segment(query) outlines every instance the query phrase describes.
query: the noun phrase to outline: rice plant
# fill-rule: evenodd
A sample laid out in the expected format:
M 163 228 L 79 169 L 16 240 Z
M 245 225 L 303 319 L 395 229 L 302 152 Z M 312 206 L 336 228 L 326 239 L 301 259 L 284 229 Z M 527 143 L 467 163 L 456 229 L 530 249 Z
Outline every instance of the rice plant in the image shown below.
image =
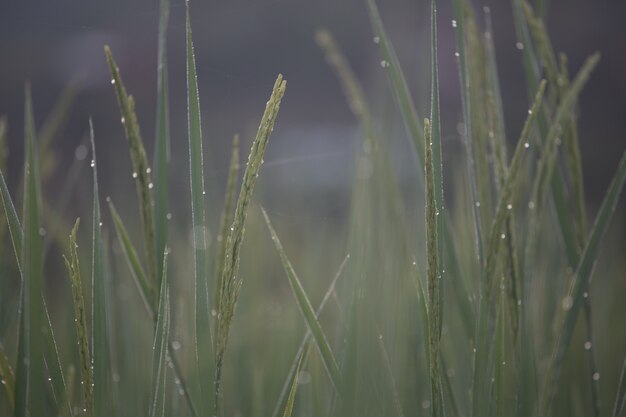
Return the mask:
M 135 190 L 136 212 L 117 210 L 129 197 L 114 193 L 104 198 L 108 210 L 101 210 L 99 173 L 108 166 L 96 158 L 98 123 L 84 121 L 90 146 L 89 211 L 70 224 L 67 195 L 81 179 L 79 163 L 68 174 L 58 201 L 49 201 L 48 180 L 58 168 L 54 140 L 72 108 L 77 86 L 70 84 L 38 131 L 28 82 L 25 89 L 23 174 L 7 182 L 8 120 L 0 117 L 0 195 L 4 216 L 0 217 L 1 289 L 2 314 L 11 314 L 14 324 L 0 335 L 0 415 L 15 416 L 264 416 L 484 416 L 623 415 L 626 393 L 626 361 L 616 360 L 612 338 L 592 325 L 603 300 L 592 294 L 595 266 L 606 275 L 623 276 L 621 260 L 607 259 L 602 241 L 612 223 L 626 178 L 626 151 L 597 210 L 586 204 L 582 158 L 577 120 L 581 94 L 601 58 L 594 53 L 570 76 L 567 56 L 555 52 L 543 20 L 549 2 L 510 1 L 529 96 L 525 121 L 515 140 L 506 137 L 504 107 L 510 98 L 502 96 L 489 8 L 480 16 L 469 0 L 453 0 L 456 68 L 460 84 L 462 155 L 446 157 L 441 125 L 455 118 L 440 107 L 437 0 L 419 5 L 430 17 L 429 114 L 420 114 L 375 0 L 364 0 L 382 69 L 415 159 L 415 182 L 407 189 L 398 178 L 385 125 L 330 29 L 321 29 L 314 35 L 354 115 L 361 139 L 356 152 L 349 215 L 326 241 L 307 240 L 299 247 L 286 219 L 273 212 L 255 189 L 262 188 L 263 160 L 274 130 L 281 128 L 280 107 L 288 106 L 286 81 L 281 74 L 267 87 L 268 97 L 254 136 L 234 134 L 225 182 L 223 202 L 207 201 L 207 140 L 218 140 L 203 128 L 200 92 L 208 81 L 198 75 L 190 3 L 185 1 L 185 42 L 187 142 L 171 140 L 168 61 L 169 0 L 160 0 L 154 155 L 148 158 L 135 101 L 110 48 L 104 45 L 103 63 L 110 71 L 111 95 L 117 99 Z M 183 175 L 170 169 L 170 146 L 187 147 L 186 191 L 171 193 L 170 178 Z M 46 287 L 60 262 L 65 266 L 54 310 L 48 307 L 52 293 Z M 170 221 L 178 199 L 184 199 L 185 213 L 181 222 Z M 250 145 L 246 166 L 240 166 L 240 151 Z M 602 283 L 612 291 L 623 288 L 613 282 Z M 324 247 L 323 267 L 315 247 Z

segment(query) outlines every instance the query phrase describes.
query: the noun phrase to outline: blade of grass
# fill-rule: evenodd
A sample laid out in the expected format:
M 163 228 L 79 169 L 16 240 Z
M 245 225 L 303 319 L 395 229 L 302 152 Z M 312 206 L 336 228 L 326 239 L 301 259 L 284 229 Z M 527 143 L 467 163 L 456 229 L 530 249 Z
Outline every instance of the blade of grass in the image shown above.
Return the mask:
M 226 249 L 227 237 L 229 233 L 229 228 L 233 221 L 235 201 L 235 194 L 239 172 L 239 135 L 233 136 L 231 156 L 226 187 L 223 210 L 220 219 L 219 233 L 217 237 L 218 242 L 215 261 L 216 262 L 215 277 L 215 300 L 214 305 L 218 306 L 219 302 L 222 274 L 224 267 L 224 261 Z
M 397 389 L 397 384 L 393 374 L 391 364 L 387 350 L 385 346 L 383 335 L 379 333 L 378 340 L 378 344 L 382 360 L 384 364 L 385 374 L 387 380 L 387 384 L 391 392 L 392 398 L 392 402 L 395 412 L 398 417 L 403 417 L 404 413 L 402 405 L 400 400 L 400 396 Z
M 120 246 L 129 266 L 131 274 L 139 290 L 140 295 L 147 307 L 150 314 L 151 319 L 154 319 L 149 298 L 151 289 L 142 266 L 138 255 L 125 226 L 110 197 L 106 197 L 115 229 L 119 240 Z
M 4 178 L 0 170 L 0 197 L 2 201 L 10 235 L 18 268 L 22 273 L 22 246 L 23 234 L 19 219 Z
M 157 86 L 156 134 L 153 164 L 154 168 L 154 199 L 155 205 L 154 209 L 155 227 L 156 275 L 159 279 L 163 276 L 162 270 L 163 259 L 168 233 L 168 221 L 167 217 L 169 210 L 168 204 L 169 192 L 169 149 L 170 145 L 169 114 L 168 70 L 167 61 L 167 32 L 170 9 L 169 0 L 160 0 L 160 16 L 158 34 Z
M 110 363 L 107 328 L 106 293 L 106 288 L 103 259 L 103 240 L 101 230 L 102 225 L 101 218 L 98 184 L 96 151 L 92 119 L 89 120 L 92 157 L 91 165 L 93 170 L 93 203 L 92 226 L 92 263 L 91 268 L 92 290 L 92 339 L 91 343 L 92 353 L 91 358 L 93 370 L 94 417 L 100 417 L 109 416 L 109 397 Z
M 570 344 L 579 312 L 583 303 L 585 289 L 588 285 L 592 275 L 595 264 L 599 254 L 600 243 L 608 227 L 626 179 L 626 151 L 621 159 L 616 172 L 606 193 L 587 242 L 569 289 L 568 295 L 563 299 L 562 305 L 565 311 L 565 316 L 561 325 L 551 358 L 546 376 L 540 411 L 540 416 L 550 416 L 551 405 L 559 378 L 565 353 Z M 576 82 L 572 85 L 573 89 Z
M 336 391 L 340 394 L 342 393 L 341 375 L 336 360 L 308 297 L 287 256 L 277 235 L 272 226 L 269 218 L 264 209 L 262 209 L 263 215 L 273 240 L 276 249 L 280 256 L 283 266 L 299 308 L 308 328 L 311 332 L 321 356 L 324 365 L 330 379 Z
M 170 326 L 170 317 L 169 294 L 167 272 L 167 259 L 168 253 L 166 248 L 163 257 L 163 263 L 162 267 L 163 275 L 160 286 L 159 307 L 157 315 L 157 322 L 153 348 L 152 379 L 152 394 L 150 406 L 150 417 L 164 417 L 165 413 L 166 393 L 167 365 L 167 355 Z
M 258 174 L 263 161 L 263 157 L 278 114 L 279 109 L 286 87 L 286 80 L 279 74 L 274 85 L 272 93 L 268 101 L 255 138 L 253 142 L 244 174 L 242 184 L 235 211 L 234 218 L 227 241 L 223 272 L 222 273 L 220 293 L 220 302 L 218 306 L 218 315 L 215 383 L 216 403 L 216 410 L 218 410 L 219 387 L 220 383 L 223 359 L 227 345 L 230 328 L 234 314 L 241 286 L 241 280 L 237 277 L 242 244 L 245 232 L 245 225 L 249 206 Z
M 79 262 L 77 238 L 77 232 L 81 219 L 77 219 L 70 234 L 69 241 L 69 258 L 63 256 L 66 267 L 70 276 L 73 299 L 74 316 L 79 350 L 81 389 L 84 403 L 83 408 L 85 412 L 86 416 L 94 416 L 93 371 L 89 347 L 87 324 L 87 313 L 85 308 Z
M 298 361 L 295 373 L 285 408 L 283 415 L 283 417 L 291 417 L 293 411 L 293 407 L 295 402 L 295 398 L 297 390 L 299 383 L 300 370 L 307 354 L 308 353 L 308 349 L 299 355 Z
M 288 391 L 296 374 L 296 369 L 298 365 L 299 359 L 303 354 L 309 340 L 312 335 L 311 331 L 308 328 L 300 344 L 289 371 L 273 412 L 271 417 L 278 417 L 280 410 L 283 410 L 286 406 L 286 400 Z M 344 268 L 350 256 L 349 253 L 344 259 L 329 286 L 316 311 L 316 317 L 318 320 L 328 301 L 336 293 L 334 289 L 339 278 L 342 276 Z
M 409 137 L 412 141 L 414 149 L 418 156 L 419 162 L 423 167 L 424 159 L 424 154 L 422 145 L 423 141 L 423 127 L 421 121 L 417 115 L 416 107 L 411 97 L 409 88 L 401 68 L 395 51 L 387 35 L 381 18 L 378 9 L 374 0 L 367 0 L 367 8 L 373 30 L 375 34 L 375 42 L 378 43 L 390 84 L 402 116 Z
M 195 58 L 189 8 L 189 2 L 186 1 L 186 39 L 187 85 L 188 133 L 190 172 L 191 206 L 194 246 L 195 324 L 195 351 L 197 363 L 200 392 L 200 409 L 202 414 L 206 415 L 214 409 L 216 403 L 213 394 L 213 353 L 208 300 L 208 285 L 207 281 L 205 201 L 201 122 L 201 117 Z
M 73 366 L 69 366 L 67 373 L 67 382 L 62 402 L 58 412 L 58 417 L 72 417 L 72 406 L 71 408 L 72 400 L 72 395 L 74 388 L 75 370 Z
M 460 0 L 453 0 L 453 6 L 456 23 L 456 29 L 455 33 L 457 50 L 456 54 L 460 82 L 464 124 L 465 142 L 467 150 L 467 158 L 468 178 L 471 198 L 472 200 L 471 204 L 474 221 L 474 227 L 477 256 L 481 265 L 484 261 L 482 222 L 480 211 L 480 207 L 481 203 L 478 197 L 478 189 L 476 169 L 473 155 L 474 155 L 471 120 L 471 89 L 468 77 L 468 65 L 466 57 L 465 20 L 465 15 L 464 6 Z
M 443 415 L 443 397 L 440 370 L 441 309 L 441 298 L 440 291 L 441 278 L 439 266 L 439 258 L 437 228 L 437 212 L 435 196 L 435 182 L 432 149 L 430 120 L 424 119 L 425 153 L 425 199 L 426 203 L 425 216 L 427 248 L 427 272 L 429 316 L 429 347 L 428 354 L 430 358 L 430 379 L 433 416 L 438 417 Z
M 9 402 L 10 409 L 14 411 L 15 401 L 15 376 L 4 348 L 0 342 L 0 379 L 6 393 L 6 396 Z
M 105 52 L 112 79 L 111 81 L 115 90 L 121 115 L 121 119 L 129 147 L 133 172 L 132 176 L 136 181 L 136 191 L 139 203 L 139 209 L 142 228 L 149 281 L 151 285 L 151 299 L 156 304 L 157 298 L 157 287 L 155 238 L 154 205 L 152 190 L 154 186 L 151 179 L 151 172 L 143 143 L 135 110 L 135 105 L 133 97 L 128 95 L 122 81 L 120 73 L 109 47 L 105 45 Z
M 415 105 L 392 44 L 384 28 L 375 0 L 367 0 L 367 9 L 375 36 L 375 41 L 379 46 L 390 84 L 399 109 L 413 149 L 418 156 L 418 175 L 422 176 L 424 163 L 423 134 L 422 122 L 418 116 Z M 446 269 L 455 281 L 454 289 L 455 301 L 461 312 L 461 317 L 464 323 L 464 328 L 469 338 L 473 330 L 474 313 L 469 302 L 469 292 L 461 275 L 461 271 L 455 249 L 450 228 L 450 220 L 446 212 L 442 216 L 443 230 L 442 241 L 445 251 L 445 259 L 442 259 L 442 270 Z
M 617 393 L 612 414 L 612 417 L 619 417 L 622 413 L 626 400 L 626 358 L 623 364 L 619 381 L 618 386 Z
M 25 175 L 22 256 L 23 277 L 25 294 L 23 315 L 28 326 L 24 329 L 28 334 L 24 336 L 28 339 L 24 357 L 19 359 L 25 362 L 25 371 L 28 375 L 28 390 L 26 394 L 28 409 L 31 416 L 44 416 L 46 407 L 46 392 L 45 383 L 46 379 L 44 363 L 44 343 L 42 329 L 45 324 L 43 313 L 43 276 L 42 253 L 42 238 L 40 234 L 40 189 L 39 172 L 35 133 L 35 128 L 30 87 L 26 85 L 26 120 L 25 124 L 26 142 Z M 16 412 L 22 413 L 26 411 L 17 409 L 23 405 L 16 399 Z M 19 384 L 17 388 L 25 388 Z M 18 378 L 21 373 L 18 369 Z

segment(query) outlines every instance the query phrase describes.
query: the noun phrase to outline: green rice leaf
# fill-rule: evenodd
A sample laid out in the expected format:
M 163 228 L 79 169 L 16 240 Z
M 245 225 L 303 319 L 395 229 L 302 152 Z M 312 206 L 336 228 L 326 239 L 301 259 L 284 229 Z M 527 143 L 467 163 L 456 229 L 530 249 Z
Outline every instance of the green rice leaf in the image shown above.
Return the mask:
M 308 328 L 300 344 L 289 371 L 273 412 L 271 417 L 278 417 L 280 410 L 286 409 L 286 400 L 289 389 L 296 374 L 296 370 L 299 362 L 299 358 L 303 355 L 312 334 Z M 316 312 L 316 317 L 318 320 L 327 303 L 335 293 L 336 289 L 336 284 L 340 277 L 342 276 L 344 268 L 350 256 L 350 254 L 346 255 L 320 303 Z
M 64 256 L 64 261 L 67 269 L 70 276 L 73 299 L 74 315 L 78 344 L 80 366 L 81 388 L 84 403 L 83 407 L 87 416 L 94 416 L 93 370 L 91 364 L 91 358 L 89 347 L 87 324 L 87 312 L 85 306 L 83 294 L 78 252 L 77 235 L 80 219 L 77 219 L 70 234 L 69 241 L 69 258 Z
M 110 363 L 109 340 L 107 328 L 106 293 L 106 288 L 104 268 L 102 228 L 98 183 L 96 151 L 92 122 L 90 118 L 90 136 L 92 152 L 93 184 L 92 246 L 92 266 L 91 270 L 92 286 L 92 340 L 91 344 L 92 352 L 91 358 L 93 369 L 93 375 L 94 417 L 100 417 L 109 416 L 110 406 L 109 388 L 110 378 Z
M 336 391 L 341 395 L 342 391 L 341 375 L 335 358 L 310 301 L 285 252 L 276 233 L 273 228 L 266 212 L 262 209 L 263 215 L 273 240 L 276 249 L 279 254 L 293 293 L 296 299 L 299 308 L 309 330 L 312 334 L 329 377 Z
M 112 79 L 111 81 L 115 90 L 121 115 L 121 119 L 129 147 L 133 172 L 132 175 L 135 180 L 144 241 L 144 248 L 147 261 L 147 268 L 149 280 L 151 287 L 151 299 L 156 304 L 157 296 L 157 276 L 155 236 L 154 205 L 152 190 L 154 185 L 151 179 L 151 171 L 142 139 L 135 111 L 135 105 L 133 97 L 128 95 L 122 81 L 120 73 L 109 47 L 105 45 L 105 52 Z
M 618 388 L 613 410 L 612 417 L 619 417 L 622 413 L 626 400 L 626 360 L 625 358 L 622 368 L 618 385 Z
M 194 251 L 195 314 L 195 344 L 200 392 L 200 410 L 203 415 L 207 415 L 215 406 L 212 387 L 214 368 L 213 362 L 214 358 L 213 353 L 208 300 L 208 293 L 206 249 L 206 228 L 205 213 L 202 138 L 200 105 L 189 6 L 188 0 L 186 6 L 186 29 L 187 87 L 188 131 L 189 151 L 191 203 Z
M 291 387 L 283 415 L 283 417 L 291 417 L 293 411 L 293 407 L 295 402 L 295 398 L 297 390 L 299 383 L 300 370 L 304 361 L 305 357 L 308 352 L 308 349 L 306 352 L 302 352 L 299 356 L 294 378 L 292 382 Z
M 433 416 L 443 416 L 443 399 L 440 370 L 441 310 L 441 299 L 440 290 L 441 278 L 439 266 L 439 260 L 437 226 L 437 212 L 435 196 L 435 184 L 432 149 L 430 120 L 425 119 L 424 124 L 425 134 L 425 199 L 426 203 L 425 216 L 427 248 L 427 270 L 429 317 L 429 348 L 428 352 L 430 364 L 429 368 L 430 372 L 431 396 L 433 407 Z
M 397 103 L 402 115 L 409 138 L 412 140 L 413 148 L 417 153 L 420 164 L 423 166 L 424 158 L 423 145 L 423 127 L 417 113 L 416 108 L 393 46 L 390 41 L 387 35 L 381 18 L 378 9 L 374 0 L 367 0 L 367 4 L 368 12 L 375 36 L 375 40 L 378 44 L 386 71 Z
M 35 133 L 35 128 L 30 89 L 30 85 L 26 85 L 25 128 L 26 135 L 24 209 L 23 222 L 22 261 L 23 282 L 22 291 L 22 316 L 23 324 L 20 329 L 20 341 L 18 349 L 18 359 L 15 416 L 26 416 L 28 406 L 28 413 L 33 416 L 44 416 L 46 407 L 46 389 L 45 385 L 46 377 L 44 361 L 44 334 L 40 331 L 45 325 L 43 306 L 43 281 L 42 238 L 40 234 L 40 188 L 39 173 Z M 20 381 L 23 377 L 27 382 Z
M 75 368 L 70 365 L 67 372 L 67 381 L 64 394 L 63 399 L 59 408 L 58 417 L 72 417 L 72 396 L 74 388 L 75 372 Z
M 2 172 L 0 170 L 0 197 L 2 201 L 10 235 L 14 250 L 17 264 L 21 273 L 22 271 L 22 246 L 23 234 L 19 219 Z
M 167 59 L 167 31 L 170 9 L 169 0 L 160 0 L 160 15 L 158 35 L 157 93 L 156 132 L 153 166 L 154 166 L 154 199 L 155 205 L 154 209 L 155 223 L 156 276 L 160 279 L 163 275 L 161 270 L 163 263 L 163 255 L 167 241 L 168 229 L 168 215 L 169 209 L 168 205 L 169 191 L 168 181 L 169 177 L 169 149 L 170 145 L 169 114 L 168 70 Z
M 10 365 L 10 363 L 5 351 L 4 347 L 0 343 L 0 378 L 4 387 L 9 404 L 10 407 L 13 411 L 15 400 L 15 376 L 13 370 Z
M 119 240 L 120 246 L 129 266 L 131 274 L 139 290 L 140 295 L 147 307 L 152 319 L 153 317 L 153 311 L 150 299 L 150 285 L 146 277 L 138 255 L 125 226 L 112 201 L 108 196 L 107 201 L 115 229 Z
M 249 154 L 246 168 L 244 172 L 242 184 L 235 211 L 234 218 L 227 241 L 224 263 L 224 269 L 222 273 L 218 314 L 215 386 L 216 397 L 219 397 L 219 389 L 221 377 L 223 359 L 227 345 L 231 323 L 233 318 L 242 282 L 237 276 L 239 268 L 241 249 L 245 233 L 245 225 L 249 206 L 258 174 L 263 161 L 263 157 L 278 114 L 279 109 L 286 87 L 286 80 L 279 74 L 275 82 L 272 93 L 268 101 Z
M 153 347 L 152 380 L 152 394 L 150 406 L 150 417 L 164 417 L 165 413 L 167 370 L 167 355 L 170 325 L 170 317 L 169 292 L 167 274 L 167 257 L 168 253 L 166 249 L 164 253 L 162 266 L 163 276 L 161 280 L 159 302 L 156 329 Z
M 565 353 L 570 344 L 579 312 L 584 302 L 584 294 L 591 278 L 595 264 L 599 254 L 600 243 L 607 229 L 613 214 L 626 179 L 626 151 L 621 159 L 616 172 L 608 188 L 584 249 L 567 295 L 562 302 L 562 306 L 565 311 L 565 316 L 559 330 L 558 337 L 550 361 L 548 370 L 546 374 L 546 381 L 539 415 L 546 417 L 550 415 L 551 405 L 559 378 Z

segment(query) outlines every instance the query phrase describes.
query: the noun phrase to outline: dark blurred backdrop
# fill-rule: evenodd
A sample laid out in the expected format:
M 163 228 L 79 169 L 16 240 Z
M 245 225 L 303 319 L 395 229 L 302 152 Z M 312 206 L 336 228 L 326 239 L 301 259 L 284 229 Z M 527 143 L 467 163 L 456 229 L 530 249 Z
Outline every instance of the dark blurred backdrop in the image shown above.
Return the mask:
M 400 119 L 392 101 L 376 49 L 363 0 L 193 0 L 191 4 L 200 89 L 209 186 L 221 197 L 231 136 L 241 132 L 246 153 L 277 72 L 288 78 L 288 90 L 266 158 L 264 181 L 284 203 L 303 195 L 302 207 L 323 204 L 327 213 L 344 210 L 348 204 L 354 152 L 359 139 L 357 126 L 335 78 L 314 41 L 315 29 L 326 27 L 336 36 L 363 84 L 404 180 L 413 180 L 416 171 Z M 10 147 L 8 177 L 15 177 L 22 164 L 23 87 L 26 79 L 32 82 L 37 120 L 40 124 L 65 86 L 74 79 L 79 81 L 80 91 L 69 120 L 54 144 L 56 152 L 66 167 L 85 135 L 89 115 L 93 117 L 100 156 L 103 194 L 113 193 L 123 200 L 131 189 L 129 158 L 104 57 L 103 44 L 110 44 L 119 65 L 127 88 L 136 98 L 138 114 L 148 153 L 152 154 L 155 108 L 158 0 L 71 1 L 0 1 L 0 114 L 8 115 Z M 571 73 L 577 71 L 585 57 L 596 50 L 602 52 L 602 60 L 581 97 L 579 124 L 587 193 L 592 203 L 599 203 L 626 143 L 626 2 L 618 0 L 552 0 L 547 24 L 556 50 L 568 53 Z M 410 0 L 378 0 L 381 12 L 423 116 L 427 108 L 429 91 L 429 2 Z M 488 0 L 474 3 L 479 13 L 483 5 L 491 6 L 509 139 L 516 138 L 526 113 L 527 101 L 520 53 L 516 48 L 510 1 Z M 173 186 L 185 191 L 188 185 L 184 50 L 184 2 L 172 0 L 169 36 Z M 445 160 L 463 151 L 456 125 L 461 117 L 450 1 L 439 1 L 440 72 Z M 60 183 L 64 174 L 62 168 L 54 181 Z M 338 198 L 323 198 L 332 193 Z

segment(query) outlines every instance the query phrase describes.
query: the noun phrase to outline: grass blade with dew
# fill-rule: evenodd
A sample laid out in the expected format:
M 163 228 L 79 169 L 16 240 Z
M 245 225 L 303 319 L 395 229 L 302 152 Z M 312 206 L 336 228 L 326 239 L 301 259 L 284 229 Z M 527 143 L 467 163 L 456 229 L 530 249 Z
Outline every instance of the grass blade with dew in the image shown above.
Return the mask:
M 461 93 L 464 124 L 464 134 L 467 151 L 467 157 L 468 177 L 471 199 L 471 205 L 474 221 L 474 226 L 476 249 L 479 262 L 483 265 L 484 259 L 483 236 L 483 228 L 480 210 L 480 202 L 478 198 L 478 190 L 477 177 L 473 155 L 474 156 L 471 120 L 471 96 L 470 85 L 468 77 L 468 65 L 466 57 L 465 20 L 465 12 L 464 7 L 467 5 L 461 0 L 453 0 L 453 6 L 456 25 L 455 33 L 457 50 L 456 54 L 461 89 Z
M 496 263 L 502 240 L 507 236 L 504 233 L 507 214 L 512 208 L 511 200 L 513 196 L 516 192 L 516 188 L 519 181 L 524 156 L 528 154 L 529 140 L 536 118 L 537 114 L 542 102 L 547 82 L 543 81 L 540 85 L 535 97 L 534 103 L 529 111 L 521 133 L 505 180 L 501 188 L 497 204 L 494 218 L 491 226 L 485 270 L 486 281 L 485 285 L 486 301 L 488 305 L 492 304 L 491 296 L 494 286 Z
M 163 257 L 163 263 L 162 267 L 163 275 L 161 279 L 159 301 L 155 336 L 153 347 L 152 376 L 152 393 L 149 413 L 150 417 L 164 417 L 165 413 L 167 372 L 167 367 L 168 344 L 170 328 L 170 316 L 169 293 L 167 274 L 167 260 L 168 252 L 166 248 Z
M 218 307 L 217 341 L 215 383 L 216 397 L 219 397 L 219 385 L 221 378 L 222 364 L 228 341 L 229 332 L 241 286 L 241 280 L 237 278 L 242 244 L 245 232 L 245 226 L 248 210 L 256 180 L 263 161 L 263 157 L 278 114 L 280 104 L 285 92 L 286 82 L 279 74 L 274 85 L 272 93 L 268 101 L 249 155 L 246 168 L 244 172 L 242 184 L 235 211 L 234 218 L 227 241 L 224 263 L 224 269 L 222 273 L 220 293 L 220 301 Z
M 43 284 L 42 239 L 40 235 L 40 191 L 39 172 L 30 86 L 26 85 L 25 124 L 26 147 L 25 158 L 25 178 L 22 252 L 22 311 L 18 352 L 17 379 L 15 409 L 15 416 L 25 416 L 27 412 L 34 417 L 45 415 L 46 403 L 46 398 L 43 332 L 40 331 L 45 325 L 43 309 Z
M 150 285 L 147 279 L 136 250 L 132 242 L 125 226 L 110 197 L 107 197 L 106 201 L 108 203 L 115 230 L 117 234 L 122 252 L 127 261 L 131 274 L 139 290 L 142 299 L 146 305 L 150 315 L 151 319 L 154 319 L 152 307 L 150 299 Z
M 65 391 L 63 397 L 57 416 L 60 417 L 72 417 L 72 397 L 74 389 L 75 373 L 75 369 L 73 366 L 69 366 L 67 373 L 67 378 Z
M 424 163 L 423 134 L 423 128 L 422 123 L 417 113 L 416 108 L 393 46 L 384 28 L 375 0 L 367 0 L 367 10 L 375 36 L 375 41 L 378 45 L 381 53 L 383 66 L 386 70 L 393 94 L 401 114 L 406 130 L 411 142 L 412 148 L 418 157 L 419 168 L 418 175 L 422 176 Z M 461 270 L 453 242 L 450 226 L 451 223 L 446 211 L 442 219 L 443 225 L 443 242 L 446 256 L 444 262 L 450 274 L 456 281 L 454 288 L 455 301 L 461 312 L 465 330 L 469 337 L 473 329 L 473 312 L 468 299 L 469 293 L 461 276 Z
M 84 403 L 83 408 L 87 416 L 94 416 L 93 371 L 89 347 L 87 324 L 87 312 L 85 306 L 83 294 L 78 252 L 77 233 L 80 221 L 78 218 L 73 227 L 69 237 L 69 258 L 64 256 L 64 262 L 70 276 L 73 299 L 74 319 L 76 329 L 79 355 L 81 385 L 80 383 Z
M 154 168 L 154 200 L 156 273 L 158 280 L 162 277 L 163 256 L 167 242 L 168 231 L 169 167 L 170 136 L 168 71 L 167 58 L 167 32 L 170 9 L 170 0 L 160 0 L 160 14 L 158 34 L 157 88 L 156 135 L 153 164 Z
M 281 409 L 282 411 L 286 406 L 286 398 L 295 375 L 299 360 L 307 346 L 309 340 L 312 335 L 311 331 L 308 328 L 300 344 L 289 371 L 273 412 L 271 417 L 278 417 Z M 316 311 L 316 317 L 318 320 L 327 303 L 334 294 L 336 290 L 336 284 L 340 277 L 342 276 L 344 268 L 350 256 L 348 253 L 342 262 L 329 286 Z
M 119 240 L 122 251 L 127 260 L 129 268 L 144 304 L 146 311 L 151 319 L 154 320 L 155 314 L 152 306 L 148 299 L 150 292 L 148 284 L 136 250 L 122 221 L 110 198 L 107 198 L 111 214 Z M 180 387 L 193 417 L 199 415 L 190 396 L 186 382 L 182 375 L 180 366 L 176 358 L 173 353 L 175 350 L 169 342 L 168 347 L 173 367 L 174 372 L 180 383 Z
M 195 321 L 195 351 L 198 369 L 198 382 L 200 389 L 200 410 L 202 414 L 207 415 L 215 408 L 215 400 L 213 394 L 214 352 L 213 352 L 208 299 L 208 282 L 207 278 L 205 200 L 201 122 L 201 118 L 197 76 L 189 7 L 190 2 L 186 1 L 186 39 L 187 85 L 188 133 L 190 171 L 191 211 L 194 249 Z
M 394 377 L 392 367 L 387 350 L 385 346 L 384 339 L 383 335 L 379 332 L 378 339 L 378 346 L 380 351 L 381 359 L 384 362 L 385 376 L 387 380 L 387 384 L 391 393 L 394 410 L 397 417 L 404 417 L 404 413 L 399 393 L 398 393 L 396 380 Z
M 342 391 L 341 375 L 336 360 L 309 299 L 287 256 L 266 212 L 262 209 L 263 215 L 282 263 L 300 311 L 304 318 L 308 328 L 311 332 L 321 356 L 324 365 L 330 379 L 336 391 L 341 395 Z
M 102 226 L 98 183 L 96 151 L 92 120 L 89 121 L 92 156 L 91 166 L 93 171 L 92 247 L 92 261 L 91 268 L 92 290 L 91 298 L 92 304 L 92 338 L 91 345 L 92 353 L 91 358 L 93 370 L 94 417 L 103 417 L 109 415 L 109 398 L 110 364 L 108 338 L 106 302 L 106 287 L 104 269 Z
M 223 209 L 220 218 L 220 224 L 217 239 L 217 246 L 215 262 L 216 264 L 214 279 L 215 285 L 214 289 L 215 295 L 215 300 L 214 304 L 217 308 L 219 304 L 220 289 L 222 286 L 221 281 L 224 264 L 227 240 L 229 229 L 233 221 L 235 201 L 235 194 L 239 172 L 239 135 L 233 136 L 231 156 L 226 186 L 226 190 Z
M 292 413 L 300 377 L 300 371 L 304 361 L 308 353 L 308 348 L 306 350 L 300 353 L 299 356 L 295 373 L 291 386 L 287 400 L 283 417 L 291 417 Z
M 543 392 L 543 399 L 541 403 L 540 416 L 550 416 L 551 405 L 559 378 L 562 365 L 566 351 L 570 344 L 574 331 L 578 315 L 583 303 L 584 293 L 590 281 L 599 252 L 601 240 L 607 230 L 626 179 L 626 150 L 622 156 L 616 172 L 606 193 L 582 254 L 568 293 L 562 302 L 562 306 L 565 311 L 565 316 L 562 322 L 550 361 L 545 380 L 545 386 Z
M 9 360 L 7 356 L 4 348 L 0 342 L 0 379 L 4 388 L 11 410 L 14 410 L 15 400 L 15 375 L 10 365 Z
M 401 68 L 395 51 L 387 35 L 381 18 L 378 9 L 374 0 L 367 0 L 367 8 L 372 27 L 375 35 L 374 42 L 378 44 L 381 52 L 382 58 L 381 64 L 386 70 L 392 89 L 395 98 L 402 115 L 409 138 L 412 140 L 413 148 L 417 153 L 420 164 L 423 166 L 424 158 L 424 154 L 422 145 L 423 141 L 423 127 L 421 121 L 417 115 L 416 107 L 411 97 L 409 88 Z
M 429 347 L 428 354 L 430 363 L 429 367 L 433 416 L 438 417 L 443 415 L 443 397 L 440 370 L 441 314 L 441 278 L 439 266 L 439 251 L 437 219 L 435 193 L 435 179 L 433 163 L 433 144 L 431 140 L 431 129 L 429 120 L 425 119 L 424 123 L 425 151 L 425 198 L 426 204 L 425 215 L 427 250 L 427 272 L 429 316 Z
M 156 291 L 157 287 L 155 238 L 154 205 L 152 190 L 154 186 L 151 179 L 151 172 L 143 143 L 135 110 L 134 98 L 127 93 L 122 81 L 120 73 L 109 47 L 105 45 L 105 53 L 112 78 L 111 82 L 115 90 L 121 115 L 121 119 L 129 147 L 133 172 L 132 176 L 135 180 L 142 228 L 149 281 L 151 285 L 151 299 L 156 303 L 157 296 Z
M 10 235 L 14 250 L 18 268 L 22 273 L 22 247 L 23 233 L 19 219 L 2 172 L 0 170 L 0 198 L 2 201 Z
M 617 393 L 612 414 L 612 417 L 619 417 L 622 413 L 623 409 L 626 402 L 626 360 L 625 358 L 622 368 L 618 385 Z
M 434 210 L 437 233 L 437 244 L 436 248 L 438 260 L 438 273 L 440 281 L 445 278 L 445 273 L 443 267 L 443 263 L 444 215 L 443 176 L 440 116 L 439 93 L 438 57 L 437 40 L 437 17 L 436 0 L 431 0 L 431 117 L 429 122 L 430 138 L 425 146 L 430 148 L 432 160 L 434 193 Z M 437 321 L 441 327 L 443 309 L 439 307 L 443 299 L 442 289 L 439 285 L 439 292 L 438 316 Z M 425 155 L 429 152 L 426 150 Z M 430 167 L 426 166 L 425 169 Z

